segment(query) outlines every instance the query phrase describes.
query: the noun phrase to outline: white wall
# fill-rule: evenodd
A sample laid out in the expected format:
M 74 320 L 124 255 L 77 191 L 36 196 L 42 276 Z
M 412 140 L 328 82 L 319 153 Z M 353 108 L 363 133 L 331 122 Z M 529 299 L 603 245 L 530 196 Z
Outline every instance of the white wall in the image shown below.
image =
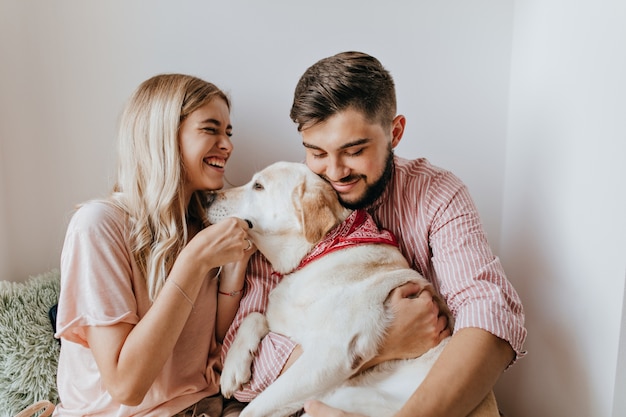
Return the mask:
M 500 397 L 513 411 L 510 416 L 590 417 L 625 416 L 625 368 L 623 303 L 626 263 L 626 4 L 622 1 L 587 1 L 536 0 L 516 2 L 506 167 L 506 180 L 501 252 L 510 278 L 515 282 L 526 306 L 529 356 L 502 379 Z M 621 367 L 617 363 L 622 330 Z
M 617 361 L 614 393 L 613 404 L 613 412 L 612 417 L 620 417 L 626 415 L 626 394 L 626 303 L 623 302 L 622 309 L 620 330 L 619 347 Z M 624 287 L 623 300 L 626 301 L 626 284 Z
M 506 417 L 547 416 L 608 416 L 625 415 L 622 391 L 626 386 L 626 328 L 622 333 L 626 246 L 625 145 L 625 11 L 622 1 L 509 0 L 364 2 L 359 0 L 303 2 L 237 0 L 228 2 L 144 0 L 107 2 L 0 0 L 0 267 L 1 279 L 19 280 L 57 266 L 67 220 L 75 203 L 107 194 L 114 169 L 114 140 L 118 115 L 126 98 L 141 80 L 160 72 L 185 72 L 207 78 L 232 94 L 236 150 L 226 176 L 235 184 L 243 183 L 253 171 L 279 159 L 298 160 L 303 156 L 298 135 L 288 116 L 293 88 L 303 70 L 319 58 L 345 49 L 360 49 L 378 56 L 397 79 L 399 110 L 409 118 L 407 133 L 397 153 L 409 157 L 425 156 L 456 173 L 471 187 L 490 239 L 524 301 L 527 314 L 529 355 L 506 373 L 496 392 Z
M 408 157 L 423 156 L 455 172 L 467 182 L 473 192 L 494 246 L 498 245 L 502 198 L 512 14 L 513 1 L 456 1 L 439 4 L 425 1 L 371 4 L 357 0 L 337 2 L 248 1 L 210 2 L 202 0 L 167 1 L 155 0 L 85 2 L 79 0 L 46 2 L 3 0 L 0 4 L 1 89 L 0 136 L 4 151 L 0 163 L 4 174 L 6 233 L 10 246 L 4 279 L 19 280 L 56 266 L 68 217 L 75 203 L 107 194 L 114 170 L 114 140 L 118 116 L 125 99 L 141 81 L 159 72 L 186 72 L 211 80 L 232 94 L 235 152 L 227 171 L 227 179 L 240 185 L 256 170 L 278 159 L 302 160 L 303 154 L 298 133 L 288 117 L 294 86 L 302 72 L 319 58 L 347 49 L 363 50 L 378 56 L 396 77 L 400 109 L 408 118 L 408 128 L 398 153 Z
M 0 168 L 0 277 L 5 277 L 9 276 L 9 267 L 8 254 L 9 250 L 8 245 L 9 237 L 5 226 L 8 221 L 8 219 L 5 214 L 5 198 L 3 175 L 3 170 Z M 2 142 L 0 142 L 0 161 L 2 161 Z

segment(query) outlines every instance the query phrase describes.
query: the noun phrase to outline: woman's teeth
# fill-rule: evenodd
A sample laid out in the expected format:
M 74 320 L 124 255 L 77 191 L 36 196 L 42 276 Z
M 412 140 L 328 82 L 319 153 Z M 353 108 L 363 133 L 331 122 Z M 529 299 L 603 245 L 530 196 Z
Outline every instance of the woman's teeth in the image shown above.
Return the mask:
M 208 158 L 204 160 L 209 165 L 214 166 L 222 168 L 225 166 L 225 162 L 223 159 L 215 158 Z

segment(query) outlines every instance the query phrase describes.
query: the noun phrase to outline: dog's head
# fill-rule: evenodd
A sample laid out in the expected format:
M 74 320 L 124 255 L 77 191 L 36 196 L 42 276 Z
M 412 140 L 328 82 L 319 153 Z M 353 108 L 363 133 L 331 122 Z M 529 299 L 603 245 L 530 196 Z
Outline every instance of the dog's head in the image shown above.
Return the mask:
M 214 223 L 224 218 L 233 216 L 249 220 L 252 225 L 249 234 L 254 243 L 273 265 L 275 269 L 281 272 L 282 267 L 276 264 L 286 261 L 290 264 L 294 262 L 299 263 L 300 259 L 335 226 L 343 221 L 349 215 L 350 211 L 341 206 L 332 187 L 303 164 L 288 162 L 277 162 L 256 173 L 250 182 L 242 186 L 214 193 L 214 199 L 207 211 L 210 222 Z M 291 258 L 282 261 L 277 258 Z

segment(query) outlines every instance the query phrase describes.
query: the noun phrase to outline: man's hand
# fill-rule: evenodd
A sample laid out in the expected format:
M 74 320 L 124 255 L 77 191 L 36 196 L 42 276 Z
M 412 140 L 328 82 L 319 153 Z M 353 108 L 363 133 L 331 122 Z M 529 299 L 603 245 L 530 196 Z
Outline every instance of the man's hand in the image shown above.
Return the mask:
M 319 401 L 314 400 L 310 400 L 304 403 L 304 409 L 306 413 L 313 417 L 366 417 L 362 415 L 354 413 L 349 413 L 329 406 Z
M 451 335 L 446 315 L 440 313 L 439 307 L 428 290 L 422 290 L 420 285 L 413 283 L 408 283 L 395 289 L 391 292 L 388 300 L 394 313 L 394 319 L 391 326 L 388 330 L 382 349 L 379 355 L 385 360 L 417 358 L 432 348 L 436 346 L 445 338 Z

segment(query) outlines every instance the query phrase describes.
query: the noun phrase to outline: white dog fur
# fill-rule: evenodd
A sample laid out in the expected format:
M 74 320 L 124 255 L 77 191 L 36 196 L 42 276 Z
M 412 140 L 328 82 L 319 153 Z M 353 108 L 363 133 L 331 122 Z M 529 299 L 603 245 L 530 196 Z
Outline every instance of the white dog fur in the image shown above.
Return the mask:
M 227 398 L 249 381 L 251 364 L 260 340 L 270 331 L 287 336 L 301 345 L 303 352 L 291 367 L 243 410 L 241 417 L 287 416 L 301 409 L 307 399 L 319 399 L 332 406 L 370 416 L 391 416 L 404 404 L 422 381 L 448 340 L 416 359 L 387 362 L 354 377 L 358 367 L 375 356 L 393 316 L 391 309 L 385 305 L 391 289 L 413 280 L 433 292 L 432 285 L 411 268 L 397 248 L 390 245 L 368 244 L 353 246 L 328 254 L 291 273 L 310 250 L 333 228 L 349 216 L 350 211 L 341 206 L 332 187 L 300 163 L 278 162 L 258 172 L 247 185 L 214 193 L 216 197 L 208 209 L 209 220 L 214 223 L 230 215 L 250 220 L 253 226 L 249 231 L 250 238 L 278 272 L 285 276 L 271 294 L 266 314 L 252 313 L 244 320 L 226 357 L 221 378 L 221 390 Z M 499 416 L 495 399 L 491 392 L 471 416 Z M 447 307 L 440 301 L 440 308 L 447 312 Z

